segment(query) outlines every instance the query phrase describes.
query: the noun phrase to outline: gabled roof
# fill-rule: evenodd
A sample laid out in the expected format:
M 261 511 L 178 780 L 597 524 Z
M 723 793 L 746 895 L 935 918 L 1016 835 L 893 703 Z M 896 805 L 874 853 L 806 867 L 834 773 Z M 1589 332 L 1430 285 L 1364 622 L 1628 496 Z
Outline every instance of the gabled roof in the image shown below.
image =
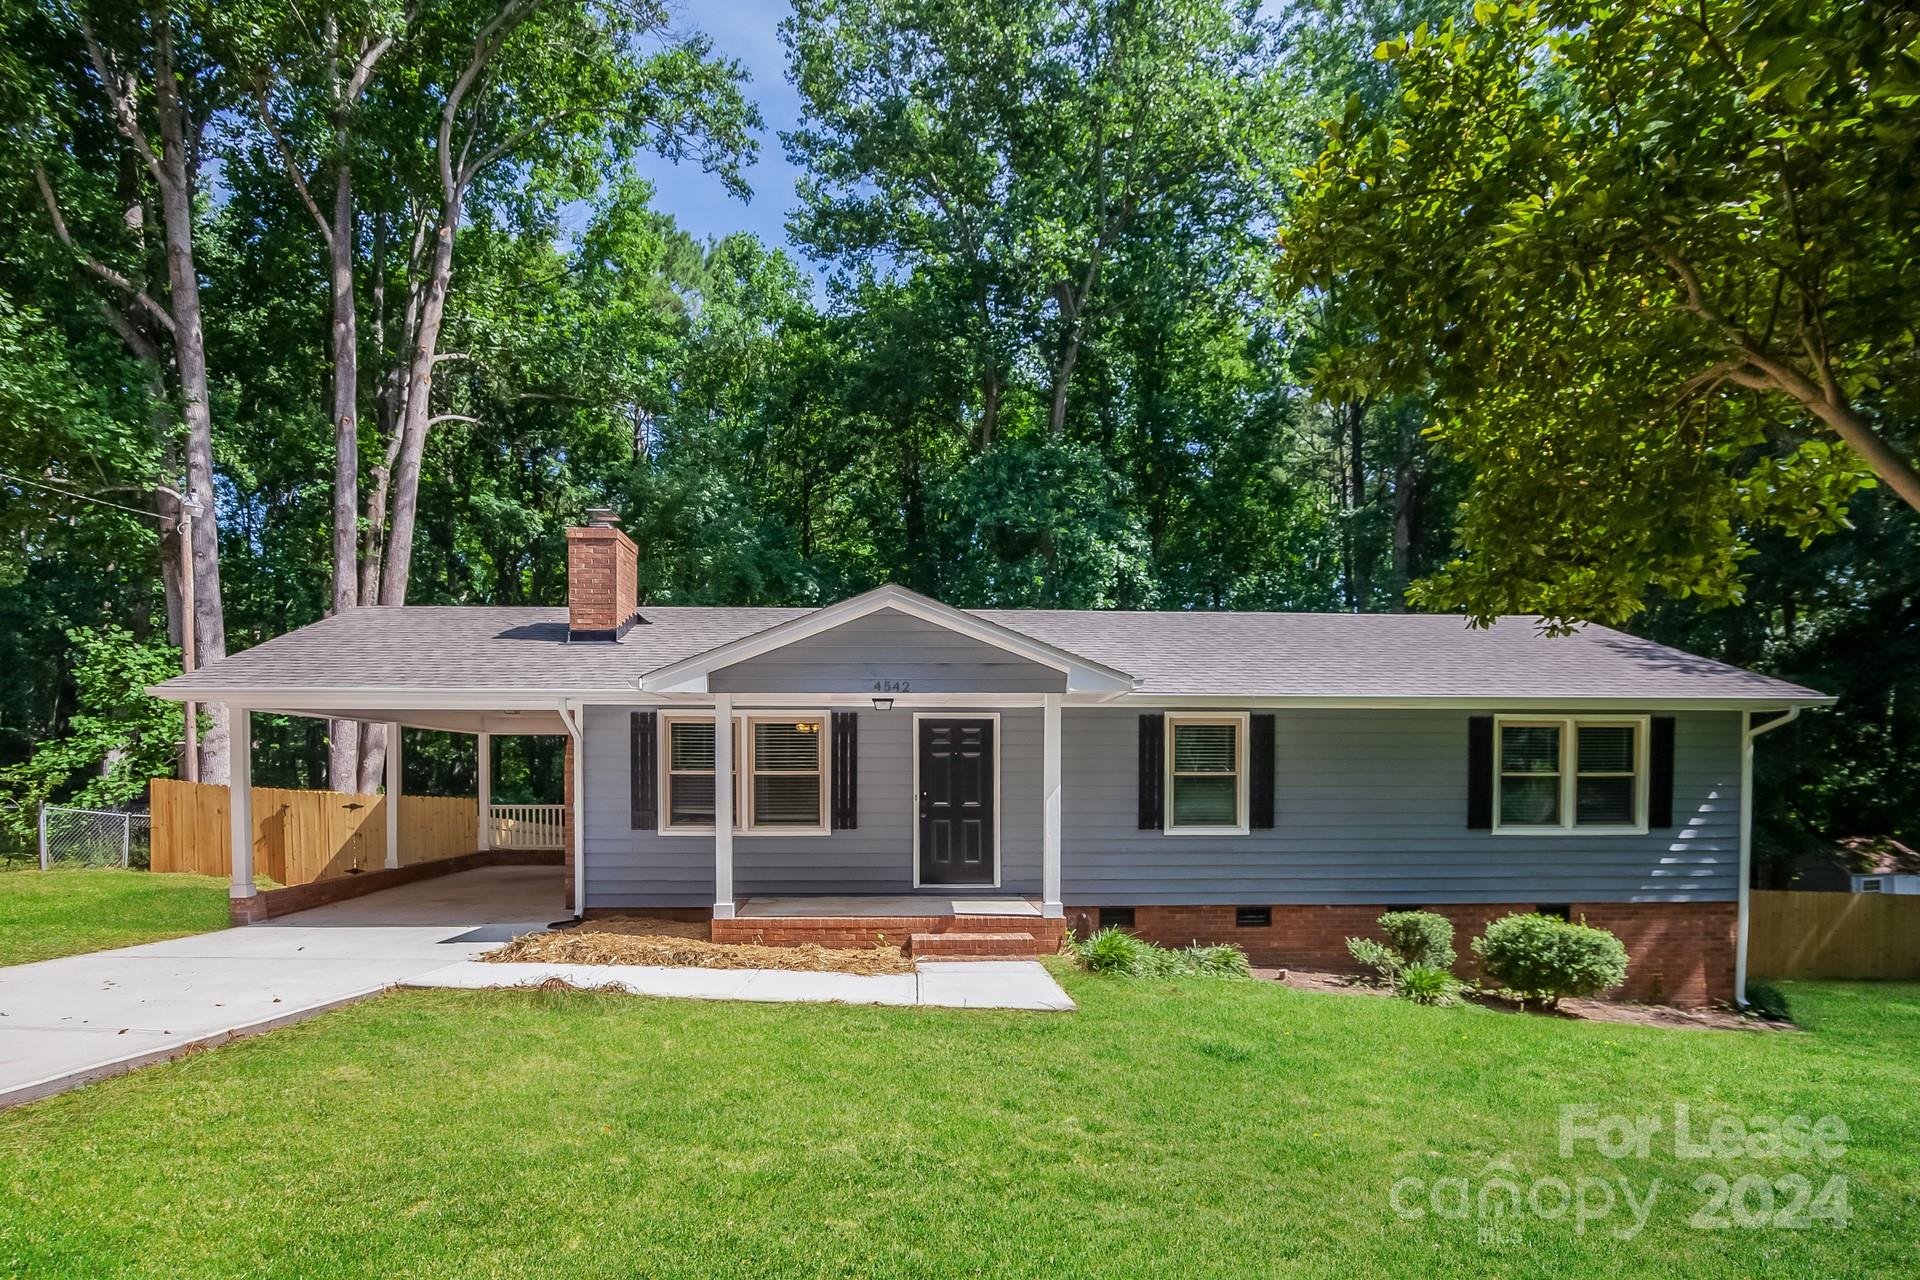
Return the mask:
M 157 687 L 162 696 L 294 709 L 321 705 L 377 707 L 411 694 L 412 704 L 553 707 L 560 698 L 633 697 L 742 658 L 758 647 L 825 630 L 854 609 L 909 608 L 1051 668 L 1079 670 L 1088 684 L 1128 682 L 1123 697 L 1279 700 L 1344 705 L 1685 703 L 1766 708 L 1831 702 L 1818 692 L 1595 625 L 1560 638 L 1543 635 L 1535 618 L 1505 618 L 1488 628 L 1472 629 L 1457 615 L 1419 615 L 953 609 L 899 588 L 885 588 L 824 609 L 645 606 L 642 621 L 617 642 L 568 642 L 565 608 L 381 606 L 352 610 L 262 643 Z
M 641 689 L 662 693 L 705 692 L 707 674 L 834 629 L 874 613 L 889 611 L 905 614 L 1064 674 L 1068 693 L 1125 693 L 1136 683 L 1129 673 L 997 623 L 984 611 L 972 614 L 890 583 L 851 598 L 775 624 L 760 631 L 649 672 L 642 679 Z

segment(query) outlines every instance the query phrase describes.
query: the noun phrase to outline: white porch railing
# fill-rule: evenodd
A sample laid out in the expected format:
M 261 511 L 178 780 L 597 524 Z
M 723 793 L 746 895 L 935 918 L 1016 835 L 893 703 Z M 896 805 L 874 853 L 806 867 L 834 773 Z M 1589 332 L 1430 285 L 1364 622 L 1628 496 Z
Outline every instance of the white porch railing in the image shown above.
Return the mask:
M 495 849 L 561 849 L 564 843 L 563 828 L 564 805 L 556 804 L 489 805 L 489 824 L 490 846 Z

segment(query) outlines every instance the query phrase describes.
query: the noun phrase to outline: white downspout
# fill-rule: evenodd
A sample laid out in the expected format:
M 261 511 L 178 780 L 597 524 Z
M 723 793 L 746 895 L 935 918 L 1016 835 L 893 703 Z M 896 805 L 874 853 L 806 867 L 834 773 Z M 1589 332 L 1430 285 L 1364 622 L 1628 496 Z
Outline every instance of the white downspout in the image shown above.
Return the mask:
M 1735 990 L 1736 1003 L 1744 1007 L 1747 1003 L 1747 965 L 1748 961 L 1753 803 L 1752 793 L 1754 742 L 1755 738 L 1796 719 L 1801 709 L 1794 705 L 1782 716 L 1778 716 L 1755 727 L 1751 712 L 1743 712 L 1740 795 L 1739 867 L 1736 945 Z
M 559 709 L 561 717 L 573 742 L 572 785 L 573 811 L 572 815 L 573 893 L 573 915 L 577 920 L 584 917 L 584 757 L 585 753 L 584 726 L 576 718 L 580 707 L 568 700 L 562 700 Z

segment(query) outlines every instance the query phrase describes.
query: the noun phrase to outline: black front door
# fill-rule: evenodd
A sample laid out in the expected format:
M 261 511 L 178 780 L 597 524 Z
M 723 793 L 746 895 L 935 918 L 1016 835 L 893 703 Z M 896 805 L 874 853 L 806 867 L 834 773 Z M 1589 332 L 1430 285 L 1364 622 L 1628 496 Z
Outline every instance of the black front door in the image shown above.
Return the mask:
M 919 784 L 919 878 L 922 885 L 991 885 L 995 879 L 995 767 L 994 720 L 929 718 L 918 721 Z

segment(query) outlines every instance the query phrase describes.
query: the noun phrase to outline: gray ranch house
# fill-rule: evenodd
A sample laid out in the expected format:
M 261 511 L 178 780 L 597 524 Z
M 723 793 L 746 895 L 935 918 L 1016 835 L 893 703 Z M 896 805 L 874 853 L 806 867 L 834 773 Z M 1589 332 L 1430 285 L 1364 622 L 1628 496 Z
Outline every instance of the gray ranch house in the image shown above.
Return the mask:
M 475 733 L 566 734 L 565 909 L 584 915 L 654 910 L 711 920 L 714 938 L 861 943 L 881 932 L 932 953 L 1014 954 L 1056 945 L 1062 930 L 1119 925 L 1161 942 L 1234 941 L 1259 963 L 1345 968 L 1344 941 L 1395 905 L 1443 911 L 1467 937 L 1511 910 L 1561 913 L 1617 932 L 1633 957 L 1627 995 L 1686 1004 L 1730 1000 L 1743 990 L 1754 739 L 1825 695 L 1594 625 L 1554 638 L 1523 617 L 1474 630 L 1456 616 L 960 609 L 891 585 L 821 608 L 718 608 L 639 605 L 635 546 L 604 512 L 569 534 L 569 608 L 366 607 L 304 627 L 159 686 L 161 696 L 227 704 L 239 742 L 253 710 Z M 233 860 L 236 904 L 255 898 L 248 839 Z M 246 752 L 235 749 L 235 830 L 244 830 Z

